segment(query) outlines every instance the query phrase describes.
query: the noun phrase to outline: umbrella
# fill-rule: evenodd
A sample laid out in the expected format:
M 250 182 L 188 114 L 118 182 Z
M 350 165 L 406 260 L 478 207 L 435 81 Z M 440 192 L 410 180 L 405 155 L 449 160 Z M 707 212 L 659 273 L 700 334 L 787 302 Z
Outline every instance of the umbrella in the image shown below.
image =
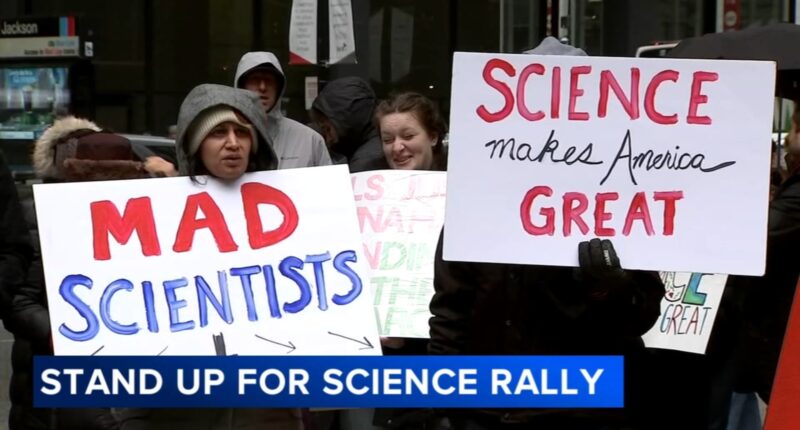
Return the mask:
M 781 97 L 800 100 L 800 53 L 798 49 L 800 45 L 800 25 L 785 23 L 780 23 L 757 27 L 751 27 L 743 30 L 709 34 L 702 36 L 683 40 L 667 54 L 668 57 L 677 58 L 748 60 L 763 60 L 777 62 L 776 95 Z

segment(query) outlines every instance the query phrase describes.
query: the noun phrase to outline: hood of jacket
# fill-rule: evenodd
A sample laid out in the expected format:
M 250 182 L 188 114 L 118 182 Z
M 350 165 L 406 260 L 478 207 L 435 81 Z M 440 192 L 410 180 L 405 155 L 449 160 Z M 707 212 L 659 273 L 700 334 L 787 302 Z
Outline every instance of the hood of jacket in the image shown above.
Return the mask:
M 197 154 L 193 157 L 188 156 L 188 139 L 187 132 L 198 115 L 205 110 L 216 106 L 223 105 L 232 107 L 249 120 L 255 129 L 259 139 L 257 152 L 254 154 L 257 170 L 277 170 L 278 160 L 266 128 L 267 119 L 257 94 L 249 91 L 216 84 L 202 84 L 191 90 L 184 100 L 180 108 L 177 125 L 176 152 L 179 174 L 188 175 L 190 166 Z
M 326 116 L 332 123 L 336 130 L 338 137 L 337 143 L 332 146 L 332 150 L 345 156 L 349 157 L 361 146 L 373 138 L 377 138 L 378 133 L 373 121 L 373 117 L 376 104 L 376 96 L 368 82 L 358 77 L 346 77 L 329 82 L 314 101 L 312 107 Z
M 98 181 L 142 178 L 150 177 L 144 165 L 133 150 L 130 139 L 102 129 L 91 121 L 70 116 L 57 119 L 42 135 L 35 143 L 31 161 L 38 177 L 48 182 L 65 182 Z
M 257 51 L 259 52 L 248 52 L 241 58 L 237 66 L 234 82 L 235 88 L 244 88 L 242 77 L 253 69 L 264 66 L 273 66 L 279 78 L 279 88 L 277 92 L 275 104 L 267 114 L 269 118 L 278 118 L 282 117 L 281 102 L 286 86 L 286 78 L 279 61 L 273 53 L 269 52 Z
M 56 144 L 71 134 L 82 130 L 101 131 L 100 127 L 90 120 L 79 118 L 72 116 L 68 116 L 57 120 L 48 128 L 44 132 L 35 144 L 32 156 L 33 165 L 36 175 L 40 178 L 56 178 L 59 170 L 55 163 Z
M 561 42 L 557 39 L 551 36 L 547 36 L 540 44 L 534 48 L 523 52 L 524 54 L 543 55 L 582 56 L 587 56 L 587 53 L 581 49 Z

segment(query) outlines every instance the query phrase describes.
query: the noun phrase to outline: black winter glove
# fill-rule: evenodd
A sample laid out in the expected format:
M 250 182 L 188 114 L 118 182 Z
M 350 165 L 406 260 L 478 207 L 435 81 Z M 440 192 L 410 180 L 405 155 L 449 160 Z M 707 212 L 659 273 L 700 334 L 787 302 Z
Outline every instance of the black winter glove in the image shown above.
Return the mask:
M 625 287 L 629 280 L 629 274 L 621 268 L 620 261 L 611 241 L 606 239 L 601 240 L 596 238 L 586 242 L 580 242 L 578 247 L 579 265 L 576 275 L 577 279 L 586 283 L 592 297 L 598 299 L 604 299 Z

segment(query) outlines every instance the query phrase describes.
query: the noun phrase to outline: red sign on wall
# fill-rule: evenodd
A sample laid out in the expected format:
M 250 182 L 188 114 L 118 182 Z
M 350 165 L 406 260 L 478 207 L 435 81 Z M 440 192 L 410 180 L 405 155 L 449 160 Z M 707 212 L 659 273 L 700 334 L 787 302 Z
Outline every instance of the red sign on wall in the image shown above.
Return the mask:
M 737 30 L 741 28 L 741 0 L 725 0 L 723 6 L 723 13 L 722 17 L 723 23 L 723 31 Z

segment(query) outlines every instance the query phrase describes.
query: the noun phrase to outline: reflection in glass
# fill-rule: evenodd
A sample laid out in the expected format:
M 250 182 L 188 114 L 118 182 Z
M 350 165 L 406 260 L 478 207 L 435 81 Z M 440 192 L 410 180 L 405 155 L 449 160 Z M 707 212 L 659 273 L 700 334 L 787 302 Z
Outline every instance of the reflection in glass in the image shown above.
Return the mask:
M 35 67 L 30 68 L 8 68 L 0 69 L 0 139 L 35 139 L 45 128 L 51 124 L 56 116 L 67 112 L 70 100 L 69 90 L 67 84 L 68 69 L 64 67 Z

